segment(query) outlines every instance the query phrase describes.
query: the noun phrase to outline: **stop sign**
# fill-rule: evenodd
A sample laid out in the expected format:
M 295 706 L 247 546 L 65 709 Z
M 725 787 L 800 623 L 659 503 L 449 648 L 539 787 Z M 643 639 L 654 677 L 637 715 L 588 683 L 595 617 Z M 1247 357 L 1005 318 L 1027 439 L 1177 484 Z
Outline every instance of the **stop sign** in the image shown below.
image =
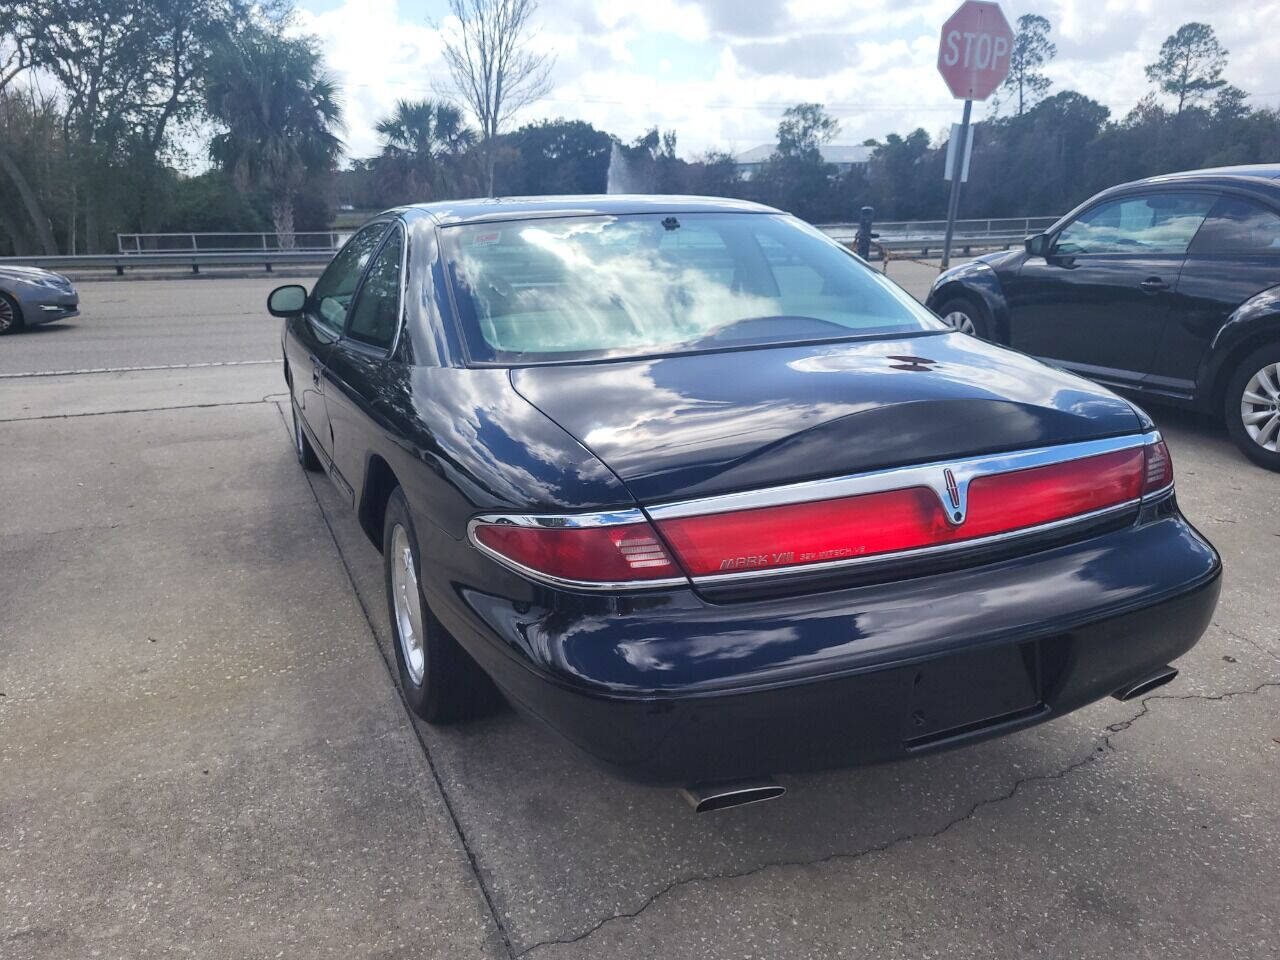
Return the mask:
M 1009 73 L 1013 33 L 998 4 L 984 0 L 969 0 L 961 5 L 943 25 L 937 65 L 953 96 L 960 99 L 984 100 L 990 96 Z

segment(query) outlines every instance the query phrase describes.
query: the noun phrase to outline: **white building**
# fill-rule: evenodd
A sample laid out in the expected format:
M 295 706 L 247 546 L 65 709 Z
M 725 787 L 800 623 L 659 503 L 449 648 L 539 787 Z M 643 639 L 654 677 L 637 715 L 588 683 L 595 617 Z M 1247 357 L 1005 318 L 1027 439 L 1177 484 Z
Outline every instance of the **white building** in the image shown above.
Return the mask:
M 874 148 L 862 145 L 846 145 L 826 144 L 819 147 L 820 154 L 825 162 L 833 165 L 843 174 L 855 166 L 864 166 L 868 163 Z M 777 144 L 763 144 L 745 151 L 735 156 L 736 169 L 744 180 L 751 180 L 761 167 L 777 150 Z

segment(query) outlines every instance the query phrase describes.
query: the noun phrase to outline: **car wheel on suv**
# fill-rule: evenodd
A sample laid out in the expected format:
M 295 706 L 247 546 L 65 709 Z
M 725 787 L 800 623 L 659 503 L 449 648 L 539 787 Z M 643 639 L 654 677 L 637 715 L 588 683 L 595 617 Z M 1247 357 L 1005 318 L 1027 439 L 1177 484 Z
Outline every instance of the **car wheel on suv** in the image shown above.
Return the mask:
M 976 303 L 966 297 L 954 297 L 943 304 L 937 313 L 946 324 L 959 332 L 987 340 L 991 339 L 991 326 L 984 309 Z
M 1254 462 L 1271 470 L 1280 471 L 1280 343 L 1266 345 L 1251 353 L 1240 363 L 1228 384 L 1225 394 L 1224 411 L 1229 434 L 1242 451 Z

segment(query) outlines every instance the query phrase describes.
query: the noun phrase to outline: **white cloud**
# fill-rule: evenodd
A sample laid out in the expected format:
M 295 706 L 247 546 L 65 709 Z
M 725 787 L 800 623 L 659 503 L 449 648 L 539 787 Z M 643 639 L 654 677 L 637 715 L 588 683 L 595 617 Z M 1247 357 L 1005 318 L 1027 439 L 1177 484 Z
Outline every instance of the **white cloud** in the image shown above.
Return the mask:
M 395 0 L 346 0 L 340 6 L 317 14 L 300 7 L 297 29 L 318 36 L 327 68 L 337 77 L 343 90 L 348 145 L 351 155 L 362 156 L 376 152 L 377 146 L 374 124 L 391 109 L 396 99 L 432 95 L 434 82 L 443 79 L 442 43 L 438 32 L 421 19 L 406 17 Z
M 937 32 L 959 0 L 906 0 L 887 9 L 882 0 L 647 0 L 643 5 L 604 0 L 543 0 L 536 44 L 557 54 L 553 92 L 516 121 L 557 116 L 586 120 L 627 140 L 654 126 L 678 131 L 681 154 L 689 156 L 713 147 L 738 151 L 771 139 L 784 106 L 803 100 L 824 102 L 842 122 L 841 142 L 850 143 L 922 126 L 933 134 L 958 117 L 960 105 L 951 99 L 935 70 Z M 1150 87 L 1143 73 L 1165 37 L 1189 19 L 1209 21 L 1231 53 L 1227 79 L 1255 95 L 1254 104 L 1280 102 L 1269 37 L 1280 18 L 1280 0 L 1227 0 L 1206 11 L 1202 0 L 1098 0 L 1094 2 L 1038 1 L 1033 4 L 1004 4 L 1009 21 L 1030 10 L 1049 16 L 1060 54 L 1049 70 L 1056 89 L 1073 88 L 1104 103 L 1121 117 Z M 447 88 L 439 36 L 420 14 L 393 0 L 340 0 L 339 5 L 320 13 L 301 12 L 300 27 L 320 36 L 328 64 L 345 86 L 351 152 L 360 157 L 377 151 L 373 125 L 399 98 L 433 95 Z

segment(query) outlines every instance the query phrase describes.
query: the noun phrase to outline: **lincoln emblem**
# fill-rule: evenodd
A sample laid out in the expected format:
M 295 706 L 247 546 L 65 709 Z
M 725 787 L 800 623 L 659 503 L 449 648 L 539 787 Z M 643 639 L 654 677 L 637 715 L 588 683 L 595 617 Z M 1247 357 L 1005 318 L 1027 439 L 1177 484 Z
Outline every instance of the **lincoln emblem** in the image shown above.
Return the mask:
M 947 467 L 944 471 L 947 492 L 953 509 L 959 510 L 960 506 L 960 498 L 958 486 L 953 471 Z

